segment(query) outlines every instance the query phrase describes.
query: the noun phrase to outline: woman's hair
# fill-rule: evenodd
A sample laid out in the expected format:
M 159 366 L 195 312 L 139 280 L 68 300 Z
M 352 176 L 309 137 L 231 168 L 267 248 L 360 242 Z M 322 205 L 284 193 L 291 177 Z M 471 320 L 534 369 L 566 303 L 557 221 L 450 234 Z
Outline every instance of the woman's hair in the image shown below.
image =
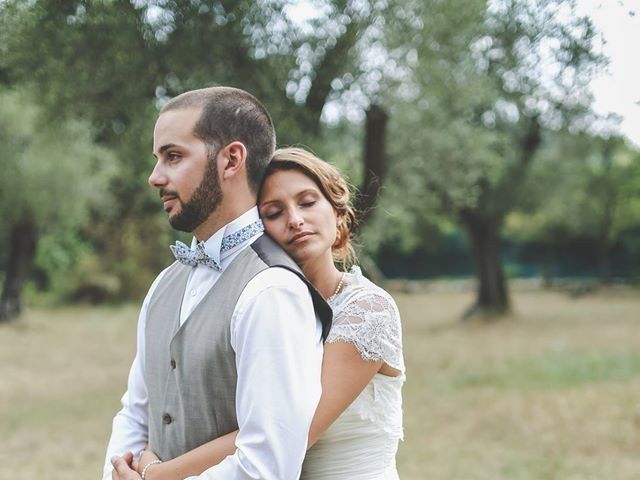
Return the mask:
M 349 186 L 337 168 L 319 158 L 312 153 L 304 149 L 296 147 L 289 147 L 276 150 L 267 168 L 265 180 L 276 171 L 293 170 L 301 172 L 315 182 L 321 192 L 337 213 L 337 237 L 335 242 L 332 246 L 333 259 L 344 267 L 348 267 L 355 262 L 356 257 L 352 242 L 353 232 L 356 225 L 355 211 L 350 202 L 350 193 Z

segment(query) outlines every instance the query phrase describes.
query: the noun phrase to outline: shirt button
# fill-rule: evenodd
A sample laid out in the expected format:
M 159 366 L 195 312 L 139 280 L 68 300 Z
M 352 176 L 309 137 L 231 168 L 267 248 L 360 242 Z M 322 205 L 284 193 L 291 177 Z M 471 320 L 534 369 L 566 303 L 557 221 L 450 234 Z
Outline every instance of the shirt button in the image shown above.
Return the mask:
M 170 364 L 171 368 L 174 369 L 176 368 L 176 361 L 173 359 L 171 359 Z
M 172 418 L 169 414 L 165 413 L 163 416 L 163 423 L 166 424 L 170 424 L 172 422 Z
M 191 296 L 194 297 L 195 297 L 197 293 L 198 292 L 194 289 L 190 291 Z

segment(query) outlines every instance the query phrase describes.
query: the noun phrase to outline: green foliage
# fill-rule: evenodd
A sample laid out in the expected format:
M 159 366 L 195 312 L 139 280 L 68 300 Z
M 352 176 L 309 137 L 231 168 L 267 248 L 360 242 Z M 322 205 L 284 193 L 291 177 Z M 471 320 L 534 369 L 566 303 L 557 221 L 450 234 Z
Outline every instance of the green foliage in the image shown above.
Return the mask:
M 565 237 L 601 237 L 608 242 L 616 240 L 624 232 L 636 226 L 640 217 L 640 154 L 618 137 L 603 138 L 582 134 L 570 134 L 565 131 L 549 135 L 546 147 L 542 150 L 525 187 L 525 196 L 529 201 L 522 203 L 522 208 L 507 219 L 507 232 L 517 238 L 524 239 L 555 240 Z
M 41 236 L 34 261 L 36 268 L 45 273 L 45 283 L 41 288 L 53 291 L 54 296 L 64 296 L 73 289 L 69 276 L 73 276 L 74 270 L 80 259 L 91 252 L 91 245 L 83 239 L 76 228 L 68 227 L 53 228 Z
M 318 143 L 320 119 L 325 102 L 335 96 L 332 80 L 347 74 L 356 79 L 358 74 L 352 53 L 360 31 L 370 20 L 367 8 L 340 1 L 326 1 L 323 7 L 326 14 L 317 26 L 293 22 L 286 12 L 287 2 L 279 0 L 253 1 L 227 4 L 216 1 L 166 2 L 94 1 L 74 0 L 56 3 L 43 1 L 9 0 L 0 4 L 0 81 L 10 85 L 19 83 L 29 89 L 49 120 L 59 122 L 61 118 L 78 119 L 89 122 L 94 141 L 108 148 L 115 154 L 117 165 L 116 173 L 109 185 L 113 200 L 108 207 L 93 211 L 92 226 L 84 232 L 89 242 L 101 252 L 105 268 L 122 280 L 119 295 L 139 297 L 153 274 L 167 261 L 166 248 L 170 235 L 155 195 L 146 183 L 153 161 L 150 152 L 152 129 L 159 108 L 170 98 L 186 90 L 220 84 L 236 86 L 250 91 L 265 103 L 272 115 L 281 145 L 301 143 L 313 146 Z
M 38 109 L 28 97 L 18 92 L 0 92 L 0 101 L 3 105 L 3 116 L 0 125 L 0 138 L 6 147 L 2 162 L 4 172 L 0 180 L 0 200 L 5 207 L 7 215 L 2 217 L 5 226 L 21 217 L 28 211 L 33 213 L 38 224 L 45 227 L 63 220 L 78 223 L 87 222 L 91 206 L 105 202 L 106 184 L 113 167 L 113 157 L 104 149 L 91 142 L 91 127 L 81 121 L 69 121 L 58 123 L 42 121 Z
M 137 123 L 155 117 L 148 107 L 157 107 L 170 98 L 186 90 L 219 84 L 237 86 L 251 92 L 264 102 L 272 114 L 282 143 L 296 143 L 314 138 L 324 104 L 333 90 L 332 80 L 347 73 L 355 77 L 351 49 L 357 40 L 356 33 L 370 20 L 362 11 L 342 1 L 326 2 L 326 15 L 316 29 L 293 21 L 285 12 L 286 1 L 278 0 L 240 2 L 229 6 L 216 1 L 170 2 L 90 2 L 77 0 L 55 4 L 43 1 L 10 0 L 0 5 L 0 23 L 8 28 L 2 38 L 6 43 L 2 67 L 11 82 L 25 80 L 42 95 L 48 111 L 68 114 L 89 119 L 96 127 L 99 140 L 117 146 L 122 134 Z M 39 45 L 35 52 L 31 45 Z
M 0 178 L 0 201 L 6 209 L 0 224 L 0 231 L 8 232 L 16 221 L 28 215 L 32 216 L 41 237 L 36 263 L 44 274 L 47 281 L 54 289 L 68 281 L 68 276 L 78 260 L 89 248 L 88 243 L 80 238 L 78 229 L 91 224 L 91 212 L 109 203 L 108 184 L 113 173 L 114 157 L 106 150 L 92 142 L 91 127 L 82 121 L 65 121 L 54 123 L 43 119 L 40 110 L 24 92 L 3 90 L 0 94 L 0 102 L 3 106 L 3 115 L 0 121 L 0 140 L 5 147 L 2 160 L 3 174 Z M 4 234 L 1 251 L 6 254 L 8 238 Z
M 501 236 L 505 218 L 510 227 L 516 222 L 522 230 L 534 226 L 537 215 L 554 218 L 555 239 L 577 229 L 595 236 L 607 229 L 610 240 L 637 223 L 631 211 L 632 195 L 624 185 L 632 176 L 630 168 L 614 166 L 596 174 L 592 159 L 603 153 L 595 127 L 601 122 L 591 110 L 591 95 L 587 85 L 596 72 L 607 63 L 599 53 L 598 36 L 590 20 L 576 14 L 575 2 L 550 0 L 493 2 L 433 1 L 421 2 L 391 2 L 386 48 L 396 67 L 384 96 L 390 112 L 389 154 L 391 158 L 390 173 L 379 213 L 367 232 L 380 245 L 394 244 L 409 252 L 429 245 L 436 229 L 451 229 L 456 222 L 470 238 L 475 258 L 480 278 L 499 277 L 499 263 L 492 261 L 491 239 Z M 581 140 L 552 155 L 557 137 L 565 136 L 570 131 Z M 616 199 L 615 214 L 608 219 L 603 198 Z M 611 155 L 623 157 L 631 155 L 616 147 Z M 560 198 L 566 190 L 582 198 Z M 555 203 L 549 194 L 552 184 L 555 192 Z M 533 215 L 521 216 L 524 209 Z M 568 155 L 576 161 L 564 161 Z M 591 178 L 589 183 L 579 179 Z
M 426 196 L 433 196 L 440 210 L 454 214 L 465 208 L 479 209 L 489 215 L 501 217 L 520 200 L 520 185 L 537 147 L 537 131 L 546 128 L 554 129 L 581 121 L 588 110 L 590 96 L 586 86 L 591 74 L 603 60 L 594 53 L 595 33 L 589 19 L 571 15 L 573 2 L 511 0 L 486 7 L 485 2 L 428 2 L 418 9 L 420 22 L 409 40 L 405 33 L 401 36 L 408 62 L 414 64 L 407 89 L 394 100 L 392 154 L 406 173 L 403 186 Z M 560 20 L 560 10 L 569 15 Z
M 0 180 L 0 199 L 14 206 L 7 214 L 20 217 L 23 200 L 32 203 L 44 232 L 36 266 L 48 276 L 73 264 L 118 278 L 117 296 L 139 298 L 155 273 L 170 260 L 166 247 L 173 236 L 146 180 L 153 162 L 150 152 L 152 127 L 159 107 L 169 98 L 188 89 L 223 83 L 250 90 L 267 105 L 276 124 L 279 145 L 304 144 L 344 170 L 355 186 L 362 177 L 362 112 L 373 102 L 384 105 L 390 117 L 387 146 L 390 162 L 378 210 L 360 239 L 368 254 L 390 243 L 404 253 L 436 242 L 439 232 L 452 232 L 460 222 L 461 210 L 474 209 L 486 218 L 507 218 L 508 235 L 529 239 L 572 234 L 602 228 L 602 198 L 615 190 L 616 206 L 609 238 L 626 238 L 637 224 L 640 202 L 637 153 L 616 145 L 610 170 L 602 170 L 602 145 L 588 133 L 576 137 L 555 132 L 584 131 L 593 120 L 586 82 L 605 61 L 595 53 L 595 32 L 589 20 L 572 14 L 574 1 L 392 0 L 386 2 L 327 0 L 313 2 L 321 15 L 307 24 L 291 20 L 285 0 L 255 0 L 231 4 L 212 1 L 169 2 L 8 0 L 0 3 L 0 85 L 22 85 L 4 101 L 0 129 L 7 160 L 3 160 L 4 175 Z M 74 158 L 88 158 L 81 168 L 69 169 Z M 0 242 L 6 242 L 7 228 L 0 228 Z M 112 159 L 92 168 L 98 157 Z

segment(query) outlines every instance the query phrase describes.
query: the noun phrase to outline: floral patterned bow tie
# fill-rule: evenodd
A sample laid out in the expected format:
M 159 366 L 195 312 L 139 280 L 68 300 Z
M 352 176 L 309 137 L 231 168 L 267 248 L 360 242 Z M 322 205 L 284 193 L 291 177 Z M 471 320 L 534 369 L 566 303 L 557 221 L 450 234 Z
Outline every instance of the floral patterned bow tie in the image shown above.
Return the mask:
M 221 266 L 212 258 L 207 254 L 202 243 L 197 243 L 195 250 L 191 250 L 187 245 L 177 240 L 175 245 L 171 245 L 170 248 L 173 254 L 178 261 L 186 265 L 194 267 L 200 264 L 221 271 Z
M 194 251 L 182 242 L 176 240 L 176 244 L 169 247 L 177 260 L 184 264 L 192 267 L 200 264 L 221 271 L 221 266 L 210 256 L 206 253 L 203 243 L 198 243 Z M 264 227 L 261 220 L 257 220 L 234 233 L 223 238 L 220 253 L 221 255 L 264 231 Z

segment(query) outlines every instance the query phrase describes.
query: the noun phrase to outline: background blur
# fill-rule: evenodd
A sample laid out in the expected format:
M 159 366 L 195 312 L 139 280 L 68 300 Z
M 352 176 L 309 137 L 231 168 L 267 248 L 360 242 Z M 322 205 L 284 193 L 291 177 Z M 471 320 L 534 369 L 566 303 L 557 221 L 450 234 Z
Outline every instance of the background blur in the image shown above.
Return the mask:
M 407 435 L 398 457 L 402 479 L 638 478 L 640 428 L 640 339 L 636 333 L 640 310 L 640 132 L 633 138 L 633 124 L 593 103 L 593 85 L 607 73 L 611 49 L 591 14 L 608 11 L 623 18 L 629 31 L 640 31 L 640 7 L 635 1 L 582 2 L 546 0 L 332 0 L 284 1 L 2 0 L 0 10 L 0 272 L 0 478 L 13 478 L 18 471 L 34 478 L 85 478 L 99 474 L 110 427 L 133 355 L 137 307 L 156 274 L 173 259 L 167 247 L 178 235 L 169 228 L 157 194 L 146 183 L 154 161 L 151 152 L 152 128 L 161 104 L 185 90 L 220 84 L 245 88 L 265 103 L 275 121 L 279 145 L 303 144 L 342 169 L 357 190 L 360 261 L 367 274 L 394 293 L 403 315 L 409 381 L 405 390 Z M 627 105 L 638 107 L 638 94 Z

